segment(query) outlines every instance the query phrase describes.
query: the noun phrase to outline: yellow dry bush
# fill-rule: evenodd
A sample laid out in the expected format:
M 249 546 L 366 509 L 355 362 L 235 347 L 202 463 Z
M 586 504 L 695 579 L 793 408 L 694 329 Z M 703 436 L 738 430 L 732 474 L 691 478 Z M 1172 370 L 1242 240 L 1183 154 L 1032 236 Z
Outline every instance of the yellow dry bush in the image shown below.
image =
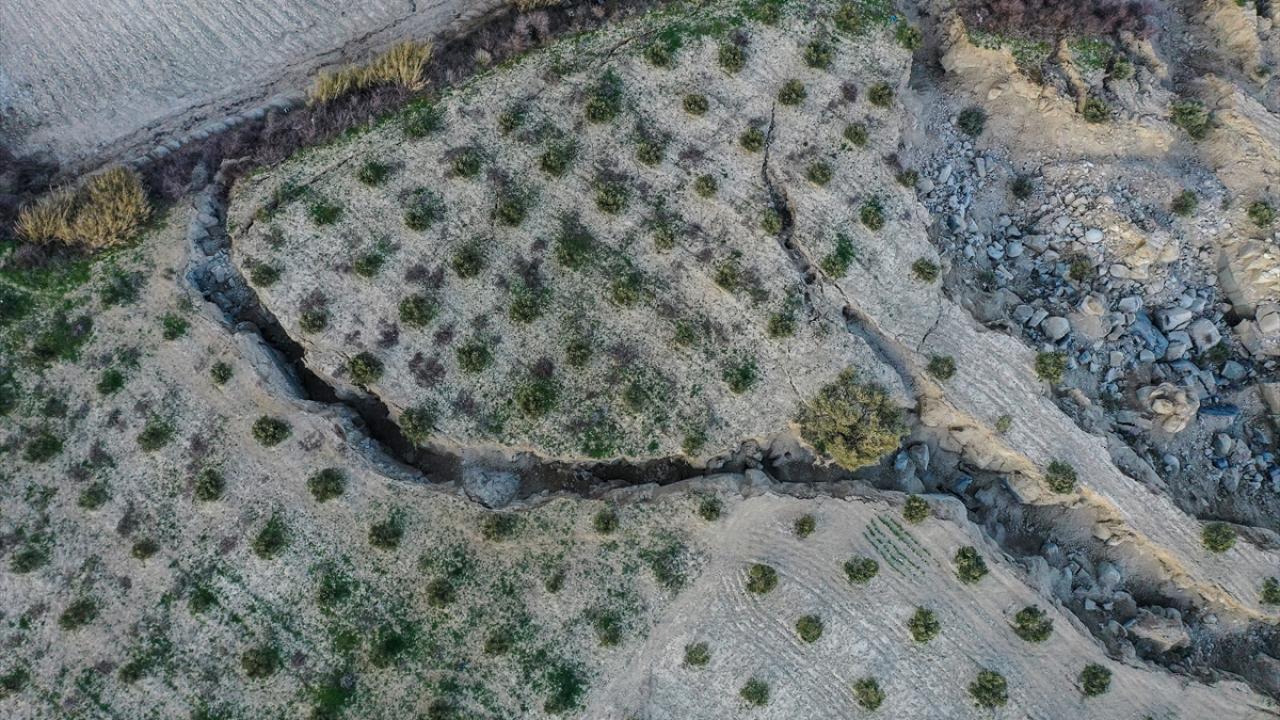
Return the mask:
M 72 191 L 63 189 L 55 191 L 22 208 L 19 212 L 15 227 L 18 236 L 30 243 L 71 242 L 73 238 L 72 231 L 72 220 L 75 207 L 75 195 Z
M 83 197 L 72 224 L 72 237 L 93 249 L 104 248 L 126 242 L 136 235 L 150 216 L 151 208 L 145 191 L 137 174 L 123 167 L 115 167 L 92 178 L 83 192 Z
M 394 46 L 369 65 L 366 81 L 368 85 L 387 84 L 396 84 L 412 91 L 421 90 L 424 84 L 424 76 L 426 64 L 431 57 L 433 48 L 430 43 L 403 42 Z
M 432 56 L 433 46 L 429 43 L 418 43 L 407 41 L 396 45 L 366 65 L 355 65 L 342 68 L 335 71 L 322 73 L 316 77 L 308 91 L 308 102 L 313 105 L 330 102 L 350 93 L 382 85 L 399 85 L 411 91 L 417 91 L 423 88 L 426 64 Z

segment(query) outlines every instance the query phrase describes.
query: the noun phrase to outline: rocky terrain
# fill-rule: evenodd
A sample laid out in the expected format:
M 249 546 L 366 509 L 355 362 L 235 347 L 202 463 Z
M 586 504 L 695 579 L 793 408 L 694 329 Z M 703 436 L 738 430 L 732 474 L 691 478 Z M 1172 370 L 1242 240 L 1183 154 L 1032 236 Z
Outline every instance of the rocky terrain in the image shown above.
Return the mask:
M 593 9 L 596 30 L 556 18 L 588 8 L 515 9 L 503 28 L 454 43 L 469 58 L 396 95 L 398 107 L 370 122 L 314 101 L 289 123 L 352 123 L 341 133 L 182 136 L 194 170 L 177 201 L 158 204 L 140 235 L 94 253 L 70 251 L 17 224 L 0 266 L 0 618 L 7 655 L 0 663 L 0 712 L 13 717 L 572 717 L 611 718 L 831 717 L 1258 718 L 1280 716 L 1280 459 L 1274 418 L 1280 414 L 1279 89 L 1270 3 L 1106 4 L 1066 21 L 1033 2 L 1016 33 L 986 4 L 759 1 Z M 488 8 L 371 6 L 229 75 L 184 79 L 203 99 L 248 86 L 301 93 L 297 78 L 325 58 L 449 28 L 444 16 L 476 17 Z M 49 116 L 29 127 L 101 122 L 73 100 L 89 80 L 69 70 L 49 86 Z M 92 184 L 75 198 L 67 234 L 98 209 Z M 382 90 L 361 88 L 332 106 L 384 105 Z

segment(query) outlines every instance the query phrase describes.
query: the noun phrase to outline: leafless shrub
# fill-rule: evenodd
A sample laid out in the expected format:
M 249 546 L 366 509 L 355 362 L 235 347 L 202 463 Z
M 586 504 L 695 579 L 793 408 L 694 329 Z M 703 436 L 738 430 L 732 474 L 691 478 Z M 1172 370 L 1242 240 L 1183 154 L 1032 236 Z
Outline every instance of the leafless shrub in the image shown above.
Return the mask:
M 1109 35 L 1124 31 L 1144 36 L 1149 30 L 1148 17 L 1153 11 L 1149 0 L 1083 0 L 1069 3 L 1058 0 L 961 0 L 960 11 L 968 26 L 973 29 L 1016 35 L 1060 36 L 1065 35 Z

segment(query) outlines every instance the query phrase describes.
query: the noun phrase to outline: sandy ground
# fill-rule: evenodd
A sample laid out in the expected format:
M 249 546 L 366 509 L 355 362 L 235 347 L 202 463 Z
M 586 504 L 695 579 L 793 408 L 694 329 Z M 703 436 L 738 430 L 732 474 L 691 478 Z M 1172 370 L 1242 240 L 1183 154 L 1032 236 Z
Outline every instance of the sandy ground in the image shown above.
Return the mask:
M 296 91 L 316 68 L 354 58 L 404 37 L 423 38 L 464 24 L 502 3 L 491 0 L 372 0 L 356 3 L 316 0 L 277 3 L 258 0 L 175 0 L 159 3 L 119 0 L 89 4 L 68 0 L 13 0 L 0 4 L 0 141 L 24 153 L 47 150 L 67 164 L 132 150 L 145 152 L 154 139 L 168 140 L 185 129 L 227 117 L 285 92 Z

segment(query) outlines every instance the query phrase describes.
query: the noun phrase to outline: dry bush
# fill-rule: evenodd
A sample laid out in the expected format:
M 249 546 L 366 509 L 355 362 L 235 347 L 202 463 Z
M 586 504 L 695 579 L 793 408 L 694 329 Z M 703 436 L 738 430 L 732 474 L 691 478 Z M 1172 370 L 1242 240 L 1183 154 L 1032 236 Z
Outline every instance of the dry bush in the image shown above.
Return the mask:
M 1063 2 L 1059 0 L 960 0 L 960 12 L 969 28 L 1012 35 L 1060 36 L 1065 35 L 1109 35 L 1124 31 L 1144 36 L 1150 28 L 1146 18 L 1154 12 L 1149 0 L 1082 0 L 1078 2 Z
M 72 242 L 72 220 L 75 204 L 75 193 L 64 189 L 55 191 L 20 209 L 15 226 L 18 236 L 30 243 L 68 242 Z
M 538 9 L 556 7 L 566 4 L 566 0 L 511 0 L 510 4 L 521 12 L 527 12 Z
M 100 249 L 128 241 L 138 233 L 151 214 L 150 202 L 137 174 L 123 167 L 116 167 L 95 176 L 80 191 L 58 190 L 25 207 L 20 211 L 15 227 L 17 234 L 27 242 L 43 244 L 54 242 L 83 245 L 92 249 Z
M 327 103 L 355 92 L 380 86 L 395 85 L 411 91 L 421 90 L 424 85 L 426 65 L 432 56 L 433 44 L 406 41 L 396 45 L 366 65 L 349 66 L 333 72 L 325 72 L 316 77 L 308 91 L 308 102 L 313 105 Z
M 151 207 L 146 193 L 137 174 L 123 167 L 117 167 L 93 177 L 83 192 L 83 196 L 72 223 L 72 237 L 92 249 L 100 249 L 127 241 L 139 232 L 151 213 Z
M 820 453 L 830 456 L 842 468 L 853 470 L 876 463 L 883 456 L 897 447 L 906 429 L 901 413 L 885 390 L 875 385 L 859 382 L 854 369 L 847 369 L 832 383 L 822 388 L 818 395 L 803 406 L 797 419 L 802 437 Z

